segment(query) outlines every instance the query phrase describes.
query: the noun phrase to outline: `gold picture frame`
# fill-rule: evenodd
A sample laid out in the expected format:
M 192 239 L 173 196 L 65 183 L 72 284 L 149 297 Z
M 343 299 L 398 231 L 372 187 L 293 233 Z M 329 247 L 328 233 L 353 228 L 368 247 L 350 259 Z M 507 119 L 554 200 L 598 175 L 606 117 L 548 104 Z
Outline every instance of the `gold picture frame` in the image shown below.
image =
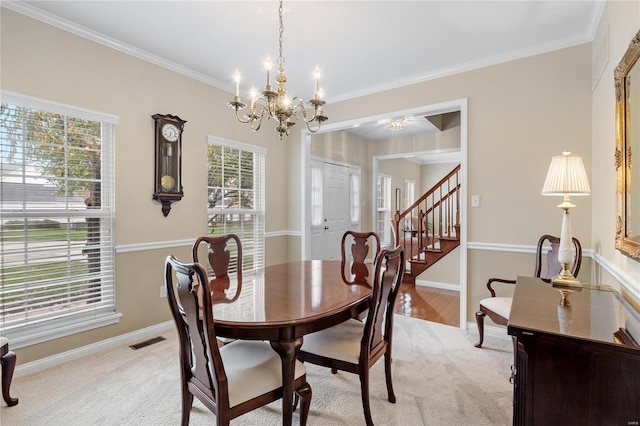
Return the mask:
M 616 104 L 616 121 L 615 126 L 616 138 L 615 162 L 617 181 L 616 195 L 617 199 L 617 209 L 615 247 L 624 254 L 640 262 L 640 208 L 633 209 L 634 204 L 640 206 L 640 170 L 632 170 L 632 154 L 640 149 L 640 120 L 639 109 L 631 112 L 630 105 L 640 105 L 640 64 L 637 60 L 640 56 L 640 30 L 629 43 L 627 51 L 614 71 Z M 633 115 L 637 116 L 631 121 Z

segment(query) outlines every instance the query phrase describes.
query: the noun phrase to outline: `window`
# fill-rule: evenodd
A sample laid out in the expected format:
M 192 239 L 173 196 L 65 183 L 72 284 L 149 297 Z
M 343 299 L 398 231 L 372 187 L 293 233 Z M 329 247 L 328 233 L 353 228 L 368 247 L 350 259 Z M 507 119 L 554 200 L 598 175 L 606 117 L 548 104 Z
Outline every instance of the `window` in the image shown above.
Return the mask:
M 376 229 L 380 237 L 382 246 L 392 244 L 390 220 L 391 222 L 391 176 L 378 175 L 377 180 L 376 200 L 377 218 Z
M 208 141 L 208 163 L 207 186 L 208 190 L 207 227 L 209 235 L 236 234 L 241 240 L 243 252 L 243 270 L 249 270 L 264 267 L 265 200 L 265 161 L 266 149 L 210 137 Z
M 317 164 L 312 164 L 311 173 L 311 227 L 319 227 L 322 225 L 323 207 L 323 174 L 322 163 Z
M 114 231 L 114 170 L 113 153 L 116 118 L 68 106 L 10 93 L 3 91 L 0 123 L 0 246 L 2 253 L 0 268 L 1 335 L 10 336 L 13 348 L 25 346 L 116 322 L 119 315 L 115 314 Z
M 352 225 L 356 225 L 360 223 L 360 179 L 359 170 L 356 174 L 353 169 L 350 172 L 350 220 Z
M 403 190 L 404 200 L 403 207 L 405 211 L 415 200 L 415 182 L 411 180 L 406 180 L 406 178 L 403 182 L 404 192 Z
M 412 203 L 415 202 L 415 181 L 405 179 L 403 182 L 403 210 L 407 210 Z M 410 230 L 412 227 L 411 220 L 409 216 L 405 216 L 404 223 L 400 225 L 406 230 Z

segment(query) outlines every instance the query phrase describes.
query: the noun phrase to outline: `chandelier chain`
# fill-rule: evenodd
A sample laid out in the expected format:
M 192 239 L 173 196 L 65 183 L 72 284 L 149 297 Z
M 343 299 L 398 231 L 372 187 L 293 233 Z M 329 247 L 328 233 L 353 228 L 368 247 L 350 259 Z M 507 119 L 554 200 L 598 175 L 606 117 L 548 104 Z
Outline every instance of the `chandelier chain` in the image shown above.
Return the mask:
M 283 0 L 280 0 L 279 7 L 279 53 L 278 64 L 281 68 L 284 64 L 283 47 L 283 34 L 284 30 L 283 15 Z

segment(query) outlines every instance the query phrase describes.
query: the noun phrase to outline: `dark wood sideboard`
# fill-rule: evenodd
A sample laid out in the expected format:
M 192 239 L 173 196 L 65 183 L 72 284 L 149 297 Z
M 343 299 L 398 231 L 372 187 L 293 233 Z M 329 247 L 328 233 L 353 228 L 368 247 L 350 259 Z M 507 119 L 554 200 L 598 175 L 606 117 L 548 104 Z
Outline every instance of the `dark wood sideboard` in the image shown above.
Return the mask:
M 640 315 L 609 286 L 586 284 L 578 291 L 565 293 L 568 303 L 561 304 L 562 294 L 559 289 L 543 279 L 518 276 L 507 331 L 515 340 L 513 425 L 591 425 L 595 426 L 616 425 L 625 426 L 640 425 Z

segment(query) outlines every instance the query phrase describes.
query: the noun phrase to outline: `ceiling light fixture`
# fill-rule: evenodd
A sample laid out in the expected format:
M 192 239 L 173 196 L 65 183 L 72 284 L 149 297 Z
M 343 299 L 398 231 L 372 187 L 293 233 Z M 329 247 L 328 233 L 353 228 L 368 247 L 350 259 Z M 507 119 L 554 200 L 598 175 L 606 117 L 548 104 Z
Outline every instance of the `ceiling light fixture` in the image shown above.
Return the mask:
M 402 130 L 403 128 L 404 119 L 400 118 L 402 119 L 394 119 L 390 121 L 388 125 L 388 129 L 394 131 L 398 130 Z
M 248 124 L 253 131 L 258 131 L 266 114 L 268 120 L 272 118 L 277 122 L 275 130 L 279 133 L 280 139 L 285 135 L 289 135 L 290 127 L 294 125 L 296 120 L 302 119 L 306 125 L 307 129 L 313 133 L 317 132 L 322 124 L 328 118 L 323 114 L 322 107 L 326 102 L 322 99 L 322 90 L 319 86 L 320 72 L 317 66 L 314 75 L 315 84 L 314 97 L 306 102 L 313 108 L 310 112 L 305 106 L 303 100 L 297 97 L 289 98 L 285 86 L 287 79 L 284 73 L 283 40 L 283 0 L 279 1 L 279 44 L 278 73 L 275 79 L 278 83 L 277 91 L 273 91 L 270 78 L 272 63 L 268 57 L 265 63 L 266 73 L 266 84 L 264 89 L 259 95 L 253 88 L 251 92 L 251 100 L 249 113 L 240 116 L 239 111 L 247 106 L 239 95 L 239 84 L 241 77 L 237 69 L 234 75 L 235 89 L 235 98 L 226 105 L 235 110 L 236 117 L 241 123 Z M 315 127 L 311 127 L 311 123 L 316 123 Z

